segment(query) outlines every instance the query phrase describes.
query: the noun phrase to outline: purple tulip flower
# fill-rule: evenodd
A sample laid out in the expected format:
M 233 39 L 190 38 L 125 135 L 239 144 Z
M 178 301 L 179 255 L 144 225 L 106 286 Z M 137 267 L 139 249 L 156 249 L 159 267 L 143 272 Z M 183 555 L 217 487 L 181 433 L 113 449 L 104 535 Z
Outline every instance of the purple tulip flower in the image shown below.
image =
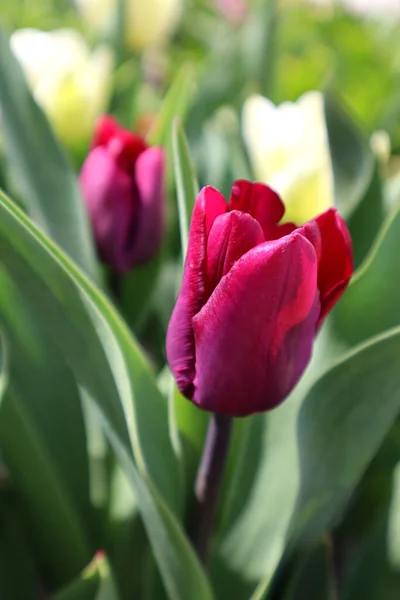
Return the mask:
M 344 220 L 332 208 L 300 227 L 292 223 L 278 224 L 284 213 L 284 206 L 277 194 L 265 184 L 236 181 L 229 202 L 213 187 L 203 187 L 195 203 L 191 223 L 182 286 L 168 327 L 166 349 L 168 362 L 181 393 L 202 409 L 229 416 L 244 416 L 271 409 L 281 403 L 295 386 L 310 360 L 314 338 L 323 320 L 345 290 L 353 271 L 351 238 Z
M 141 264 L 152 258 L 158 252 L 162 239 L 164 224 L 164 151 L 159 147 L 149 148 L 142 138 L 123 128 L 110 116 L 103 116 L 97 126 L 91 149 L 82 167 L 80 178 L 80 184 L 84 200 L 88 211 L 100 257 L 117 272 L 124 273 L 130 270 L 133 266 Z

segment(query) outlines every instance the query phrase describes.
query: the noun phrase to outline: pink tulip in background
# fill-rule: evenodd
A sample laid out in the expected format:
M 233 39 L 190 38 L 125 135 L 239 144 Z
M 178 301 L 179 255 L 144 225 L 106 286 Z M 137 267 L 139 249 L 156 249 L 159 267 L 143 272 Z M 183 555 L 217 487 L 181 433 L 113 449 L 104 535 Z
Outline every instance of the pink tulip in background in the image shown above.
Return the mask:
M 213 3 L 223 16 L 234 25 L 240 24 L 246 15 L 248 8 L 246 0 L 212 0 Z
M 100 119 L 97 127 L 91 149 L 83 165 L 80 177 L 81 189 L 91 222 L 97 247 L 102 260 L 118 272 L 123 273 L 153 257 L 159 249 L 162 239 L 164 224 L 164 151 L 159 147 L 149 148 L 144 139 L 123 128 L 110 116 L 105 116 Z
M 191 223 L 182 285 L 168 329 L 166 347 L 168 362 L 181 393 L 203 409 L 230 416 L 245 416 L 273 408 L 283 401 L 296 384 L 310 360 L 314 337 L 323 320 L 345 290 L 353 271 L 351 238 L 344 220 L 332 208 L 298 228 L 292 223 L 278 224 L 284 214 L 284 206 L 277 194 L 265 184 L 236 181 L 228 205 L 221 193 L 212 187 L 203 187 L 196 201 Z

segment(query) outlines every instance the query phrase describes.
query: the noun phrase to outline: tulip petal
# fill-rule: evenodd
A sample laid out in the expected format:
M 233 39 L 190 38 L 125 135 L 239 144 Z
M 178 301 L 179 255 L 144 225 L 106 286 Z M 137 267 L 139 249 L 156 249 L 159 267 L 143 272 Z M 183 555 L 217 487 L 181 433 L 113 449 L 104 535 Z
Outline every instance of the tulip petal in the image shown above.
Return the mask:
M 300 227 L 295 230 L 305 237 L 311 242 L 314 247 L 317 257 L 318 263 L 320 262 L 322 249 L 321 233 L 317 223 L 314 219 L 306 223 Z
M 207 248 L 207 297 L 210 295 L 221 279 L 231 268 L 236 261 L 249 250 L 259 244 L 264 242 L 265 240 L 260 224 L 249 214 L 234 210 L 217 217 L 212 226 L 208 237 Z
M 332 208 L 315 218 L 315 220 L 320 230 L 321 236 L 321 255 L 318 274 L 318 286 L 320 291 L 321 307 L 320 323 L 345 291 L 353 272 L 353 255 L 351 238 L 346 224 L 342 217 Z
M 296 226 L 291 223 L 287 223 L 281 226 L 277 225 L 284 215 L 285 209 L 284 205 L 279 196 L 273 189 L 266 185 L 261 183 L 254 183 L 244 180 L 238 180 L 233 185 L 230 199 L 228 205 L 228 210 L 238 210 L 248 213 L 261 224 L 266 241 L 277 239 L 292 232 Z
M 192 216 L 188 240 L 188 246 L 181 288 L 168 328 L 166 340 L 166 352 L 169 365 L 182 394 L 191 399 L 193 392 L 193 383 L 195 372 L 195 355 L 194 336 L 192 324 L 193 317 L 200 311 L 206 300 L 206 259 L 207 237 L 216 218 L 226 211 L 226 203 L 222 193 L 210 186 L 202 189 L 196 200 Z
M 134 234 L 129 251 L 132 265 L 140 264 L 150 259 L 158 250 L 161 244 L 164 227 L 164 214 L 165 198 L 164 179 L 165 161 L 163 148 L 154 147 L 146 150 L 138 157 L 135 167 L 135 180 L 138 192 L 139 202 Z
M 101 258 L 119 272 L 125 272 L 131 267 L 129 254 L 127 251 L 135 216 L 136 207 L 134 186 L 132 180 L 118 165 L 105 148 L 98 147 L 90 152 L 83 165 L 80 176 L 80 184 L 83 196 L 91 221 L 95 238 Z
M 203 409 L 233 416 L 245 416 L 270 409 L 279 404 L 291 391 L 299 379 L 310 359 L 315 330 L 320 310 L 317 285 L 317 257 L 313 246 L 302 234 L 294 233 L 276 241 L 263 243 L 252 249 L 239 259 L 222 279 L 205 305 L 193 319 L 196 355 L 193 401 Z
M 116 119 L 109 115 L 103 115 L 97 121 L 91 147 L 94 148 L 98 146 L 107 146 L 108 142 L 120 131 L 120 126 Z

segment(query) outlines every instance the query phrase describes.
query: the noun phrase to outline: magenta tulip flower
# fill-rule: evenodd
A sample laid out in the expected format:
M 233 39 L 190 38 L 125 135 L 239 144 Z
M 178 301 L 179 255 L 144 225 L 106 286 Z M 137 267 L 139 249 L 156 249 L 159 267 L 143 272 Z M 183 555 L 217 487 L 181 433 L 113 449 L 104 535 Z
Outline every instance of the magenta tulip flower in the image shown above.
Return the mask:
M 213 187 L 202 188 L 195 204 L 190 229 L 182 286 L 168 327 L 166 349 L 168 362 L 181 393 L 202 409 L 229 416 L 245 416 L 271 409 L 280 404 L 295 386 L 310 360 L 314 338 L 323 320 L 345 290 L 353 271 L 351 239 L 346 224 L 333 208 L 300 227 L 291 223 L 279 224 L 284 214 L 284 206 L 277 194 L 265 184 L 236 181 L 229 202 Z
M 164 153 L 162 148 L 158 147 L 149 148 L 142 138 L 124 129 L 110 116 L 104 116 L 99 121 L 91 149 L 83 165 L 80 177 L 80 184 L 83 196 L 90 218 L 99 254 L 103 261 L 121 274 L 153 257 L 159 249 L 162 239 L 164 223 Z

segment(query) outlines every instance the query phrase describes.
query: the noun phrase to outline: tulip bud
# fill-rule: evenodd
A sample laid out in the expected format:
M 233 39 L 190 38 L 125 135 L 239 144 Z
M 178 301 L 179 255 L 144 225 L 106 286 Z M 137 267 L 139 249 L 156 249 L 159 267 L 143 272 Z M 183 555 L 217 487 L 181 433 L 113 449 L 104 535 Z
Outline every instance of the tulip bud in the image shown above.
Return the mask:
M 263 184 L 238 181 L 234 184 L 228 205 L 220 193 L 210 186 L 202 189 L 195 203 L 190 229 L 182 285 L 168 328 L 166 345 L 167 359 L 181 393 L 204 410 L 231 416 L 244 416 L 271 409 L 281 403 L 294 387 L 310 361 L 314 337 L 324 318 L 345 290 L 352 274 L 352 243 L 345 223 L 333 207 L 299 228 L 292 223 L 279 224 L 284 214 L 284 206 L 279 197 L 272 189 Z
M 27 81 L 38 104 L 42 107 L 59 137 L 69 146 L 76 146 L 87 142 L 97 119 L 104 111 L 107 105 L 111 86 L 112 56 L 108 48 L 102 45 L 91 53 L 81 35 L 73 29 L 63 29 L 47 32 L 34 29 L 23 29 L 15 31 L 11 37 L 11 46 L 25 73 Z
M 91 222 L 99 253 L 103 261 L 120 273 L 126 272 L 134 266 L 149 260 L 158 250 L 162 239 L 164 220 L 164 153 L 162 148 L 158 147 L 149 148 L 144 139 L 124 129 L 111 116 L 105 116 L 99 121 L 91 149 L 82 167 L 80 178 L 81 189 Z
M 126 12 L 124 24 L 126 41 L 129 47 L 134 50 L 143 50 L 149 47 L 163 43 L 175 30 L 179 22 L 183 8 L 183 0 L 126 0 L 125 7 Z M 118 0 L 76 0 L 77 7 L 90 26 L 99 31 L 105 31 L 115 19 L 118 8 Z
M 327 133 L 324 115 L 322 95 L 318 92 L 307 92 L 295 103 L 286 102 L 276 107 L 270 100 L 261 96 L 252 96 L 245 103 L 243 110 L 243 134 L 256 177 L 261 181 L 267 183 L 281 195 L 286 208 L 285 220 L 303 223 L 315 215 L 334 205 L 333 179 Z

